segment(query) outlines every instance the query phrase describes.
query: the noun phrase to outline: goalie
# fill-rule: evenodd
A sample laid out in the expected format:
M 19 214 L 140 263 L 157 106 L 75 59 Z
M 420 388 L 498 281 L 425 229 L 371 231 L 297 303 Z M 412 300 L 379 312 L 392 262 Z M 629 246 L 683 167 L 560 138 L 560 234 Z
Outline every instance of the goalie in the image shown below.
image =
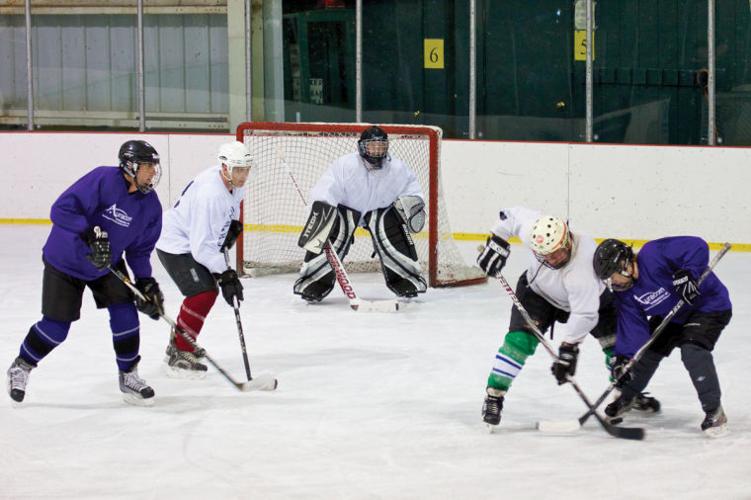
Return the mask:
M 299 238 L 298 245 L 306 250 L 303 266 L 292 291 L 310 303 L 319 302 L 330 293 L 335 283 L 335 275 L 325 256 L 324 247 L 327 241 L 343 261 L 354 239 L 354 232 L 357 226 L 363 226 L 370 232 L 375 252 L 379 257 L 386 284 L 398 297 L 413 297 L 427 290 L 411 235 L 421 231 L 426 221 L 425 204 L 421 188 L 412 170 L 401 160 L 389 155 L 389 140 L 386 132 L 378 126 L 371 126 L 363 131 L 358 142 L 358 151 L 336 159 L 312 189 L 310 199 L 312 203 L 309 217 Z

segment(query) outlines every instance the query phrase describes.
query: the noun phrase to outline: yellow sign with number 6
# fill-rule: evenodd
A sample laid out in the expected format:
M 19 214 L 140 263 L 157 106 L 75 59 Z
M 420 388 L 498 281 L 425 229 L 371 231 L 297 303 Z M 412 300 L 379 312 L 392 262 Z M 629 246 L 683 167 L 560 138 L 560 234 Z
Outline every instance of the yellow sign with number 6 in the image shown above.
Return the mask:
M 424 69 L 444 69 L 444 39 L 424 39 Z

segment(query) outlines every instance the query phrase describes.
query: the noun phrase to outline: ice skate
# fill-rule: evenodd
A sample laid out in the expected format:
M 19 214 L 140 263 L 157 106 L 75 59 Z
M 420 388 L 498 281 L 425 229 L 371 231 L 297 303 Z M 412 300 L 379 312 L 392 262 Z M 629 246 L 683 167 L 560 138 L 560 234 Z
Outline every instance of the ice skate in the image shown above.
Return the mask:
M 15 402 L 20 403 L 22 402 L 25 396 L 25 391 L 30 372 L 34 367 L 20 357 L 17 357 L 7 371 L 7 380 L 8 392 L 10 396 Z
M 701 425 L 701 429 L 706 436 L 713 438 L 722 437 L 728 433 L 727 424 L 727 418 L 721 405 L 715 410 L 707 412 L 704 420 Z
M 505 392 L 503 391 L 489 387 L 485 390 L 487 394 L 483 405 L 482 412 L 483 421 L 488 425 L 490 432 L 500 423 Z
M 132 367 L 130 371 L 119 371 L 119 383 L 120 389 L 123 394 L 123 398 L 126 403 L 141 406 L 149 406 L 153 405 L 155 392 L 144 380 L 138 376 L 137 365 Z
M 201 379 L 205 377 L 207 373 L 207 366 L 200 362 L 201 354 L 205 352 L 201 349 L 194 352 L 184 351 L 178 349 L 174 342 L 173 338 L 165 350 L 165 372 L 170 378 L 191 379 Z
M 648 392 L 643 392 L 634 397 L 632 409 L 646 413 L 657 413 L 661 410 L 661 405 L 659 401 L 654 397 L 650 396 Z

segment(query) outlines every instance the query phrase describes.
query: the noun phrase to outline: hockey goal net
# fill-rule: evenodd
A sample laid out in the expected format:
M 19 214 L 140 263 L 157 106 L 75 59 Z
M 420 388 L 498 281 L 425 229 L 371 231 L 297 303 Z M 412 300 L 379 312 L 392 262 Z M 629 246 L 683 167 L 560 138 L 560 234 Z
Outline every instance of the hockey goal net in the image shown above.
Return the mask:
M 293 183 L 290 172 L 306 197 L 311 189 L 331 163 L 340 156 L 357 151 L 357 141 L 368 124 L 296 123 L 271 123 L 254 122 L 239 124 L 236 138 L 248 146 L 254 161 L 248 183 L 248 191 L 243 204 L 243 233 L 238 240 L 238 268 L 247 274 L 258 275 L 277 272 L 297 272 L 305 252 L 297 246 L 297 239 L 308 216 L 308 211 Z M 466 264 L 452 235 L 442 194 L 440 175 L 440 153 L 442 130 L 436 127 L 400 125 L 380 125 L 389 135 L 389 154 L 401 159 L 413 169 L 422 187 L 428 216 L 424 231 L 413 236 L 420 261 L 431 287 L 465 285 L 485 282 L 485 277 L 479 269 Z M 369 233 L 362 227 L 355 232 L 355 242 L 345 260 L 345 267 L 351 272 L 380 270 L 378 258 L 373 256 L 373 248 Z

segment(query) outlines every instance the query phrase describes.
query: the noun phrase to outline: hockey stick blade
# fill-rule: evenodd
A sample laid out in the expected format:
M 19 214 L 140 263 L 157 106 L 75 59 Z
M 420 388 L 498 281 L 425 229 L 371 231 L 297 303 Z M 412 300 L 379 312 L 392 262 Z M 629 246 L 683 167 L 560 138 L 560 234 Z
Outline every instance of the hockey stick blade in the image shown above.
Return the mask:
M 353 310 L 361 312 L 395 312 L 401 309 L 404 305 L 395 300 L 368 300 L 357 298 L 350 300 L 350 306 Z
M 278 381 L 272 374 L 261 374 L 246 382 L 237 385 L 241 391 L 245 392 L 257 390 L 262 391 L 272 391 L 277 389 L 278 385 Z
M 595 414 L 600 423 L 605 431 L 613 437 L 630 440 L 643 440 L 646 434 L 644 428 L 634 427 L 621 427 L 608 422 L 598 414 Z M 544 433 L 557 434 L 564 434 L 576 432 L 582 427 L 577 420 L 573 419 L 569 421 L 541 421 L 537 423 L 537 429 Z M 623 421 L 619 419 L 617 422 Z

